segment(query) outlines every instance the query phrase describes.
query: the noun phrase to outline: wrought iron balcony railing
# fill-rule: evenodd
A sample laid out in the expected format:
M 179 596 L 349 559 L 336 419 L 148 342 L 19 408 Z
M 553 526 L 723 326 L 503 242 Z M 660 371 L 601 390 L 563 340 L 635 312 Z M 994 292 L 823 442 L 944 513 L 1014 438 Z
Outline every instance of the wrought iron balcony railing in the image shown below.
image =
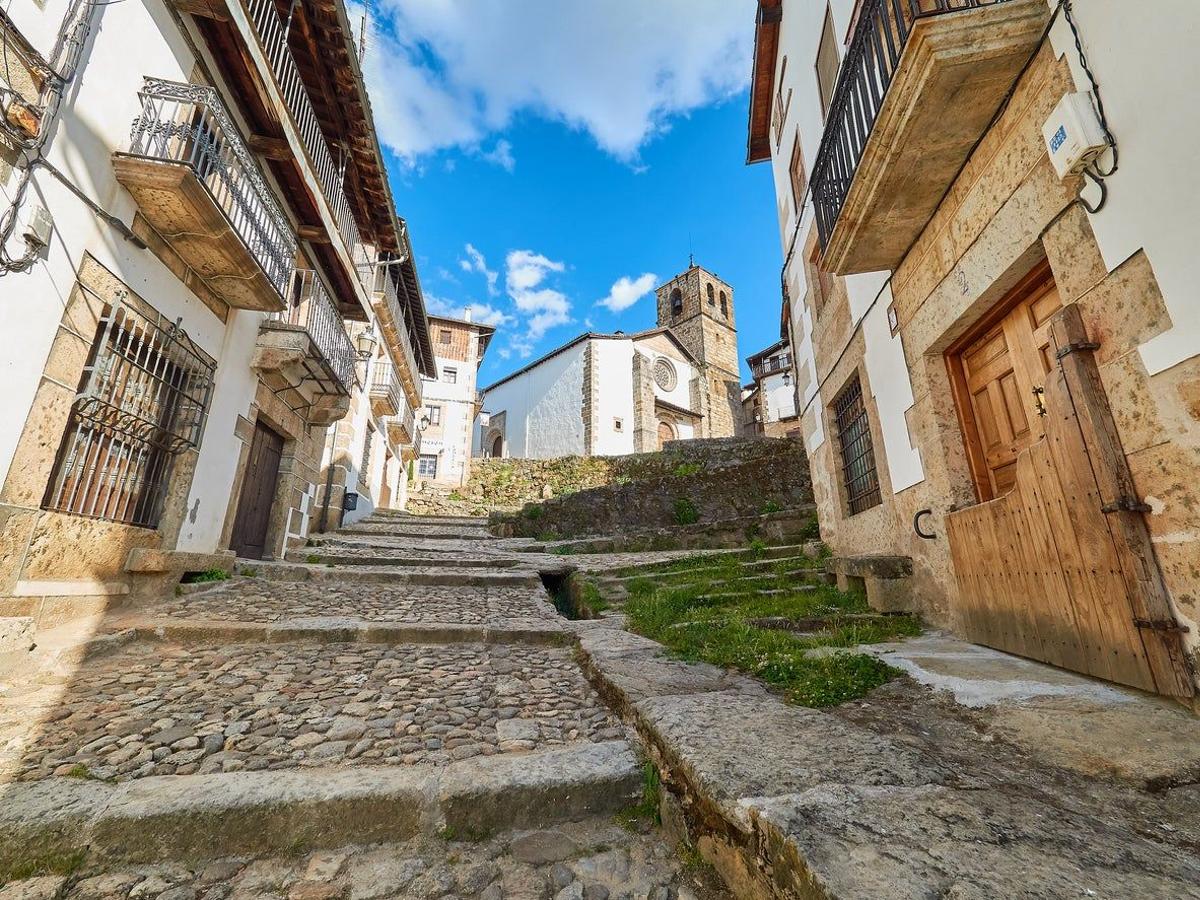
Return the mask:
M 129 156 L 184 164 L 190 167 L 280 296 L 286 295 L 297 249 L 297 241 L 282 210 L 213 87 L 147 78 L 141 92 L 142 112 L 133 122 Z
M 825 127 L 810 181 L 821 248 L 827 245 L 837 223 L 868 141 L 914 26 L 924 18 L 1002 3 L 1008 0 L 864 0 L 855 31 L 843 61 L 826 117 Z
M 358 227 L 343 187 L 344 163 L 335 162 L 315 111 L 287 42 L 285 24 L 280 18 L 275 0 L 244 0 L 251 22 L 274 75 L 277 85 L 290 112 L 298 134 L 307 152 L 309 164 L 316 175 L 339 232 L 344 240 L 347 252 L 353 255 L 361 243 Z
M 403 390 L 392 363 L 385 360 L 377 360 L 373 366 L 370 388 L 370 393 L 373 400 L 378 398 L 395 414 L 404 408 Z
M 412 381 L 419 391 L 420 379 L 418 366 L 405 314 L 405 308 L 398 295 L 395 283 L 391 276 L 387 266 L 379 266 L 374 283 L 374 293 L 388 308 L 391 318 L 395 324 L 399 344 Z
M 312 270 L 294 270 L 288 309 L 271 315 L 272 320 L 300 327 L 304 329 L 344 390 L 349 394 L 356 384 L 356 350 L 346 330 L 342 317 L 324 285 Z

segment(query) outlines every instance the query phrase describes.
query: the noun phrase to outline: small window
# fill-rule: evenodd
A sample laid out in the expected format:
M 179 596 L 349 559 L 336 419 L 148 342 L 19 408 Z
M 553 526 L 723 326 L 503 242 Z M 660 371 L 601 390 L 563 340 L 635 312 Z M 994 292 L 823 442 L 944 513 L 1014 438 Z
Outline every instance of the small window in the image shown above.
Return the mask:
M 721 291 L 719 296 L 721 315 L 727 319 L 729 314 L 728 305 L 728 299 L 725 292 Z
M 833 295 L 835 286 L 834 276 L 822 269 L 820 262 L 820 245 L 815 243 L 809 260 L 808 275 L 813 297 L 813 308 L 814 314 L 819 315 Z
M 843 483 L 846 495 L 846 506 L 851 516 L 882 503 L 873 448 L 869 418 L 863 398 L 860 377 L 856 374 L 834 401 L 835 422 L 841 458 Z
M 805 191 L 807 187 L 806 174 L 802 151 L 800 134 L 798 129 L 793 147 L 789 169 L 792 196 L 795 213 L 799 214 L 802 207 Z
M 789 111 L 792 94 L 792 90 L 788 88 L 785 101 L 784 90 L 785 78 L 787 70 L 787 56 L 785 55 L 782 60 L 777 83 L 777 90 L 772 117 L 776 148 L 779 147 Z
M 439 405 L 429 405 L 427 414 L 430 425 L 440 425 L 442 420 L 442 407 Z
M 613 427 L 615 432 L 623 432 L 623 418 L 614 418 L 613 423 Z
M 452 335 L 450 329 L 439 329 L 439 342 L 443 345 L 449 345 L 452 341 Z
M 458 372 L 457 368 L 449 367 L 445 367 L 443 370 L 443 376 L 442 380 L 447 383 L 452 384 L 457 383 L 457 378 Z
M 437 455 L 423 455 L 419 456 L 418 467 L 418 473 L 421 478 L 430 479 L 434 479 L 437 477 L 438 463 L 438 459 Z
M 716 303 L 714 287 L 710 283 L 707 287 L 707 302 L 710 307 L 715 305 Z
M 682 294 L 679 288 L 674 288 L 671 293 L 671 309 L 672 315 L 678 315 L 682 313 L 683 309 L 683 299 Z
M 822 112 L 823 116 L 827 114 L 832 99 L 840 65 L 840 62 L 831 9 L 827 6 L 824 26 L 822 32 L 815 67 Z

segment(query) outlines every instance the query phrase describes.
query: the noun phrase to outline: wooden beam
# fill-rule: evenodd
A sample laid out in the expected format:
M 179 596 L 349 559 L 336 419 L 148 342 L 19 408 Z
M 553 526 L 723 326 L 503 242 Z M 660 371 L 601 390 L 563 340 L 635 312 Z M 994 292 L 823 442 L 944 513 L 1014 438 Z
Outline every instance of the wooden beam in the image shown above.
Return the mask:
M 168 4 L 181 14 L 189 14 L 222 22 L 227 22 L 230 18 L 228 11 L 223 0 L 168 0 Z
M 1117 548 L 1133 619 L 1140 629 L 1148 660 L 1160 693 L 1188 697 L 1195 695 L 1195 684 L 1155 552 L 1128 461 L 1124 452 L 1093 353 L 1098 345 L 1090 343 L 1078 304 L 1070 304 L 1055 314 L 1050 324 L 1053 340 L 1095 476 L 1110 533 Z
M 301 225 L 297 227 L 297 235 L 298 239 L 312 243 L 328 244 L 331 242 L 330 237 L 327 231 L 323 226 L 317 225 Z
M 281 161 L 287 161 L 293 159 L 294 155 L 286 139 L 253 134 L 249 136 L 247 143 L 253 152 L 267 159 Z

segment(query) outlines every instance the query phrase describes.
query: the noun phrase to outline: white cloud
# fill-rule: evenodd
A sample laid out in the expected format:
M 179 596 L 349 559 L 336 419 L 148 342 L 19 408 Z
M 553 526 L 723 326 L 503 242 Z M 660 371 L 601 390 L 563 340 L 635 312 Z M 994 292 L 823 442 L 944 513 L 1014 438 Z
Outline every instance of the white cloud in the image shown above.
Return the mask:
M 470 273 L 474 272 L 485 276 L 489 295 L 494 296 L 498 294 L 497 284 L 498 280 L 498 273 L 488 268 L 486 260 L 482 253 L 475 248 L 472 244 L 468 243 L 465 247 L 467 258 L 459 259 L 459 264 L 463 271 Z
M 527 316 L 524 329 L 520 334 L 514 334 L 511 341 L 512 348 L 523 357 L 528 357 L 537 343 L 551 328 L 570 322 L 571 303 L 565 294 L 543 284 L 551 274 L 565 272 L 565 264 L 529 250 L 514 250 L 506 256 L 506 289 L 516 308 Z
M 529 112 L 586 132 L 607 152 L 633 164 L 646 141 L 669 128 L 671 118 L 741 91 L 749 78 L 754 8 L 750 0 L 609 0 L 589 3 L 536 0 L 503 3 L 474 0 L 377 0 L 365 66 L 382 140 L 410 163 L 435 150 L 457 146 L 476 152 L 491 135 L 503 130 L 518 113 Z M 502 166 L 512 153 L 498 145 L 491 153 Z
M 512 144 L 507 140 L 499 139 L 493 150 L 481 153 L 481 158 L 497 165 L 511 173 L 515 170 L 516 161 L 512 153 Z
M 424 297 L 428 311 L 433 314 L 461 319 L 469 319 L 474 322 L 499 328 L 510 325 L 516 321 L 514 317 L 493 306 L 472 301 L 464 304 L 459 304 L 436 295 L 425 292 Z
M 607 297 L 597 301 L 597 305 L 605 307 L 616 314 L 629 308 L 654 288 L 658 280 L 657 276 L 652 273 L 645 273 L 634 280 L 627 276 L 622 276 L 613 284 Z

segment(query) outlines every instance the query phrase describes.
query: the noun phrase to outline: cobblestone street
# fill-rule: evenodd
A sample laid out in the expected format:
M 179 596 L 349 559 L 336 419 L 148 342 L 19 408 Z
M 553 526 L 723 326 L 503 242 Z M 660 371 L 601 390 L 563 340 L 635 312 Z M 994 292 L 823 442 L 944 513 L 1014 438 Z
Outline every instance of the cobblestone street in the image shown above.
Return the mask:
M 57 648 L 49 638 L 40 677 L 6 681 L 0 711 L 0 770 L 14 803 L 42 795 L 55 808 L 97 807 L 79 822 L 99 835 L 127 795 L 139 805 L 117 847 L 94 853 L 67 879 L 49 876 L 0 887 L 1 898 L 313 898 L 454 897 L 565 898 L 722 896 L 710 871 L 689 870 L 643 812 L 619 827 L 612 816 L 638 806 L 643 777 L 628 730 L 583 677 L 567 627 L 537 575 L 536 563 L 562 565 L 560 558 L 526 552 L 529 542 L 491 539 L 480 521 L 379 517 L 293 552 L 288 563 L 245 564 L 242 576 L 113 610 L 88 636 L 66 628 Z M 154 822 L 183 803 L 200 846 L 192 851 L 176 826 L 157 834 Z M 276 822 L 267 835 L 251 824 L 280 806 L 311 821 L 312 835 Z M 330 804 L 346 802 L 347 790 L 355 796 L 350 820 L 331 816 Z M 134 849 L 128 840 L 159 842 L 160 850 Z M 37 825 L 17 812 L 18 829 Z M 324 848 L 296 858 L 292 848 Z

